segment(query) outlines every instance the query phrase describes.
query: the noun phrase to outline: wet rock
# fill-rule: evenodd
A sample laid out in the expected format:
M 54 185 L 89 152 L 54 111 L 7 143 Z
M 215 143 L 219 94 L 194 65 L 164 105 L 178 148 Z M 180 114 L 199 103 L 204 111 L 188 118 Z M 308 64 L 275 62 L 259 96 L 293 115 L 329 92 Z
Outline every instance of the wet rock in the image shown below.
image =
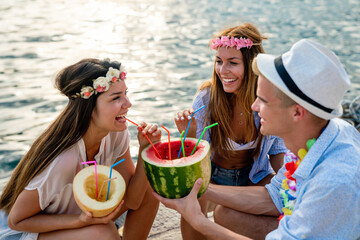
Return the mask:
M 354 118 L 358 124 L 359 122 L 360 124 L 360 96 L 357 97 L 350 103 L 349 108 L 350 112 L 352 116 L 352 118 Z
M 344 100 L 342 101 L 343 113 L 341 118 L 346 121 L 350 123 L 353 126 L 360 132 L 360 96 L 358 96 L 352 100 Z
M 353 126 L 355 127 L 355 124 L 353 120 L 349 118 L 344 118 L 342 119 L 349 123 Z
M 342 118 L 351 118 L 352 116 L 352 115 L 350 111 L 350 105 L 352 101 L 350 100 L 343 100 L 341 104 L 342 104 L 343 111 Z
M 344 111 L 349 110 L 350 105 L 352 101 L 347 99 L 343 99 L 341 104 L 342 104 L 343 109 Z

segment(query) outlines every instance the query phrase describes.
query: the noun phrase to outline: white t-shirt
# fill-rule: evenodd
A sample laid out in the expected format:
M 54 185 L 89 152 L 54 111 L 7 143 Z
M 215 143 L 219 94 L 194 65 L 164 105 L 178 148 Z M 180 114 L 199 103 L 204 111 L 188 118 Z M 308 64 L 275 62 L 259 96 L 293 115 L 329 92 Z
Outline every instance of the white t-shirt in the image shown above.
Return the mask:
M 41 173 L 31 180 L 25 188 L 27 190 L 32 190 L 37 189 L 39 194 L 39 201 L 41 209 L 46 213 L 53 214 L 77 214 L 82 212 L 77 205 L 73 196 L 72 187 L 72 183 L 75 176 L 79 171 L 89 165 L 81 163 L 86 161 L 86 151 L 83 139 L 80 139 L 78 142 L 62 153 Z M 98 154 L 94 157 L 97 163 L 97 164 L 111 166 L 120 157 L 126 152 L 129 146 L 130 138 L 128 130 L 120 132 L 111 132 L 102 139 Z
M 79 141 L 59 155 L 44 171 L 31 180 L 25 188 L 27 190 L 32 190 L 37 189 L 39 194 L 39 201 L 41 209 L 46 213 L 53 214 L 80 214 L 81 210 L 77 205 L 73 196 L 72 189 L 72 183 L 75 176 L 79 171 L 89 165 L 80 163 L 86 161 L 86 151 L 83 139 L 80 139 Z M 103 138 L 98 153 L 95 157 L 97 164 L 111 166 L 115 161 L 125 153 L 129 147 L 130 137 L 128 130 L 120 132 L 111 132 Z M 36 240 L 38 237 L 38 233 L 34 233 L 20 232 L 10 229 L 7 224 L 7 216 L 4 211 L 0 211 L 0 239 L 7 238 L 23 240 Z

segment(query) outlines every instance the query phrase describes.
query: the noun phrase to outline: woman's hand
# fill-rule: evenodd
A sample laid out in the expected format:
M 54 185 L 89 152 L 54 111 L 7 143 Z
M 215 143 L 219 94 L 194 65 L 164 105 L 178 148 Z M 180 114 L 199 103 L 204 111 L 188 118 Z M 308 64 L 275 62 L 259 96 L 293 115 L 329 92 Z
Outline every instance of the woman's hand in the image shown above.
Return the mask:
M 177 113 L 174 119 L 174 120 L 179 132 L 186 131 L 186 129 L 191 118 L 191 114 L 194 113 L 194 109 L 193 108 L 189 108 L 189 109 L 184 110 Z M 191 121 L 191 123 L 188 130 L 187 137 L 191 137 L 196 138 L 196 131 L 197 129 L 196 120 L 194 117 Z
M 120 210 L 122 206 L 124 201 L 122 200 L 118 206 L 109 214 L 103 217 L 93 217 L 91 212 L 85 212 L 87 213 L 82 212 L 79 217 L 80 222 L 82 222 L 82 225 L 86 226 L 96 224 L 106 224 L 113 220 L 116 217 Z
M 149 141 L 146 137 L 147 136 L 151 141 L 152 142 L 159 141 L 161 138 L 161 132 L 157 125 L 155 124 L 148 124 L 144 122 L 141 122 L 137 128 L 138 130 L 138 135 L 137 135 L 140 147 L 140 149 L 144 148 L 151 143 Z

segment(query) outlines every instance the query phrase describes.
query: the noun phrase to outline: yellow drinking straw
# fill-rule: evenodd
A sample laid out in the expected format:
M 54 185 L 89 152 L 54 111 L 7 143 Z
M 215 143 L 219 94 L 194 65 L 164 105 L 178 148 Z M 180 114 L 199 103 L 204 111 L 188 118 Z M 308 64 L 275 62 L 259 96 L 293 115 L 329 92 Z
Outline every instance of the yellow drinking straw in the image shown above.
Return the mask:
M 103 182 L 99 191 L 99 195 L 96 200 L 98 200 L 98 199 L 101 195 L 102 190 L 105 183 L 111 181 L 115 179 L 117 179 L 117 177 L 109 179 L 103 181 Z

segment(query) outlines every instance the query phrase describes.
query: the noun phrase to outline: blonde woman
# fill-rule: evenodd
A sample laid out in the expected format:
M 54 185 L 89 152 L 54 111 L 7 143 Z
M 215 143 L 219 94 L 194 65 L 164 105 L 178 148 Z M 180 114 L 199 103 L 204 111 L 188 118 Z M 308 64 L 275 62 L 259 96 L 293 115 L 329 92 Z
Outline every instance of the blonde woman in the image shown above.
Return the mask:
M 126 71 L 120 63 L 106 60 L 102 61 L 95 59 L 85 59 L 62 70 L 56 78 L 56 86 L 60 92 L 69 98 L 68 104 L 54 122 L 35 141 L 28 152 L 21 160 L 15 169 L 10 180 L 4 189 L 0 201 L 0 234 L 6 239 L 120 239 L 116 226 L 114 222 L 123 212 L 127 211 L 123 235 L 125 239 L 146 239 L 158 209 L 158 201 L 152 196 L 150 187 L 147 181 L 140 154 L 136 169 L 132 161 L 129 149 L 130 139 L 125 117 L 131 104 L 127 95 L 126 78 Z M 99 218 L 92 217 L 91 212 L 83 213 L 76 204 L 72 191 L 72 183 L 75 176 L 84 166 L 82 162 L 95 160 L 99 164 L 110 166 L 124 157 L 125 161 L 114 167 L 124 177 L 127 187 L 123 203 L 107 216 Z M 142 123 L 138 129 L 139 151 L 149 144 L 145 134 L 153 141 L 160 139 L 161 133 L 156 125 Z
M 185 130 L 193 111 L 205 105 L 205 107 L 195 113 L 195 118 L 191 122 L 187 137 L 199 137 L 205 127 L 218 121 L 219 126 L 208 129 L 204 136 L 211 144 L 211 155 L 212 171 L 211 182 L 220 185 L 242 186 L 255 185 L 265 185 L 280 168 L 283 163 L 284 154 L 287 150 L 282 140 L 274 136 L 262 136 L 259 130 L 260 126 L 260 118 L 257 112 L 251 111 L 251 106 L 256 98 L 256 91 L 257 77 L 252 70 L 252 61 L 259 53 L 263 53 L 262 40 L 265 39 L 252 24 L 246 23 L 242 25 L 229 28 L 214 37 L 210 42 L 211 47 L 216 53 L 212 79 L 202 84 L 194 100 L 192 108 L 176 113 L 175 122 L 180 132 Z M 184 239 L 201 239 L 202 235 L 198 235 L 182 218 L 182 232 Z M 202 211 L 206 214 L 208 207 L 208 202 L 201 201 Z

